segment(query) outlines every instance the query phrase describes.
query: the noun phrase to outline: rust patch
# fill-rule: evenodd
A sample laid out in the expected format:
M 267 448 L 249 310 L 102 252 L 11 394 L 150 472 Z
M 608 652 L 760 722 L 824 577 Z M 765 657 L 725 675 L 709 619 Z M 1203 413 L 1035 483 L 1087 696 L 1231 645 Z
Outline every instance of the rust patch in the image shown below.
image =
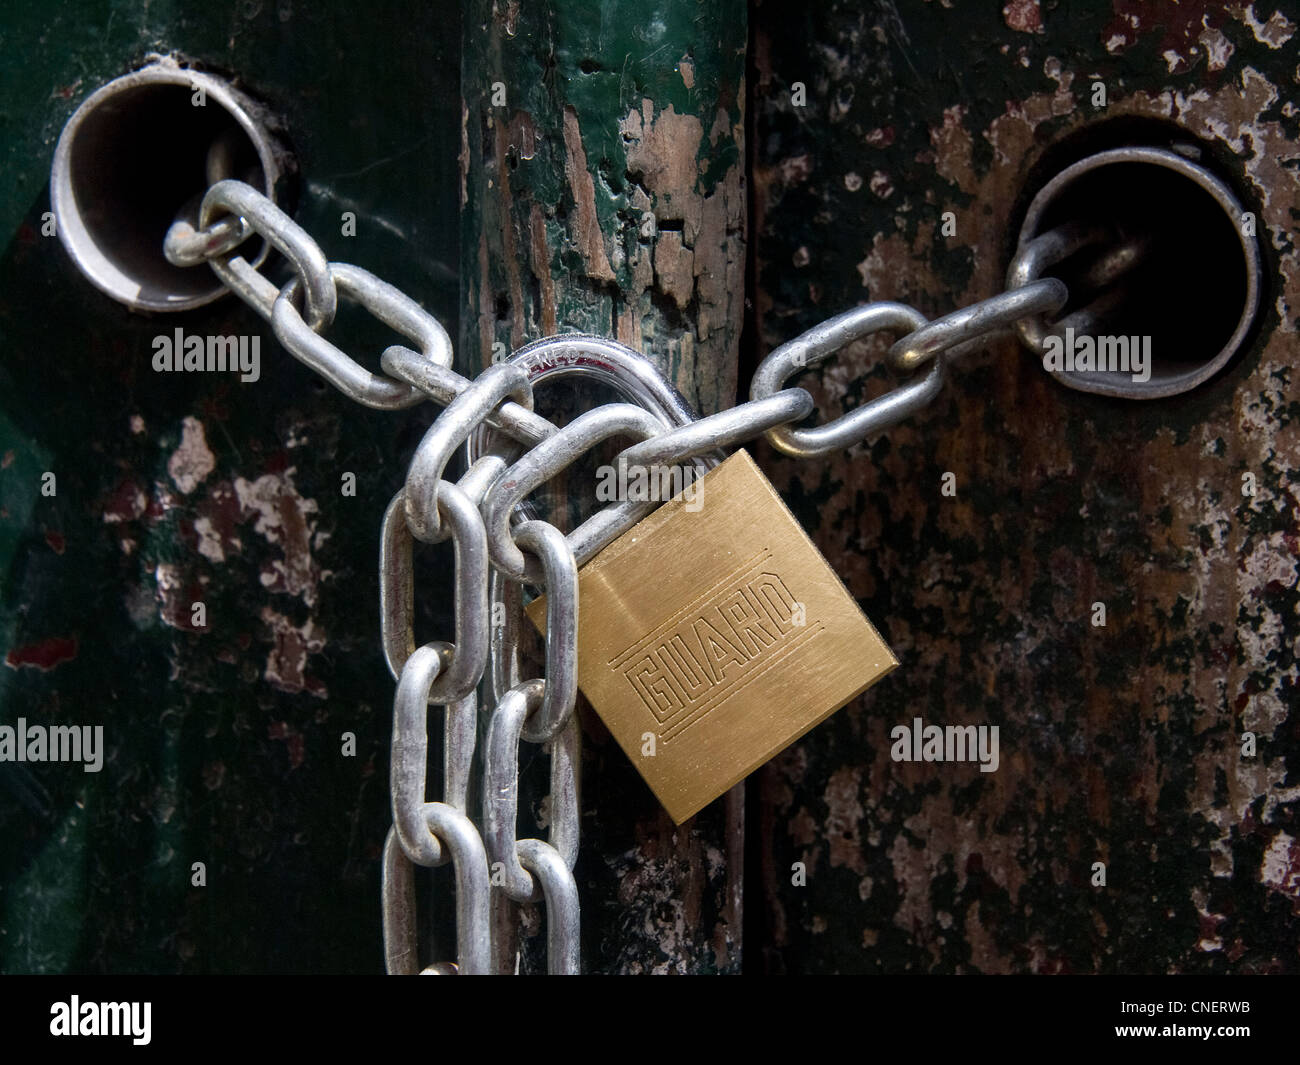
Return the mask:
M 272 631 L 273 645 L 269 653 L 264 673 L 266 681 L 279 690 L 291 693 L 305 692 L 319 698 L 327 698 L 328 692 L 324 683 L 306 673 L 309 656 L 322 650 L 326 642 L 324 633 L 310 617 L 302 626 L 295 626 L 290 619 L 269 607 L 263 607 L 259 617 Z
M 31 667 L 43 672 L 49 672 L 64 662 L 74 659 L 78 652 L 78 644 L 75 637 L 54 637 L 9 650 L 6 655 L 5 662 L 6 666 L 13 669 Z
M 317 503 L 300 495 L 293 481 L 296 468 L 290 466 L 283 471 L 264 475 L 251 482 L 241 478 L 235 478 L 234 489 L 244 518 L 254 517 L 254 530 L 282 551 L 282 556 L 261 573 L 261 582 L 268 590 L 300 597 L 309 608 L 316 605 L 319 582 L 331 575 L 326 571 L 322 571 L 313 559 L 313 549 L 321 535 L 316 532 Z
M 1002 8 L 1003 17 L 1007 26 L 1014 31 L 1025 33 L 1042 33 L 1044 30 L 1039 0 L 1012 0 Z

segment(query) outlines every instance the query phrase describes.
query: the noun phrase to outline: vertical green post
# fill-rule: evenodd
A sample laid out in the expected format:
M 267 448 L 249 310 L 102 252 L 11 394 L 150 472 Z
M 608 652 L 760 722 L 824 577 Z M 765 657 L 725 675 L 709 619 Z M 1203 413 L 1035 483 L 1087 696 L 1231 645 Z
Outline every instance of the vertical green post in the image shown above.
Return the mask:
M 744 88 L 747 16 L 744 0 L 634 2 L 624 0 L 470 0 L 465 13 L 462 77 L 462 369 L 474 373 L 530 340 L 563 332 L 591 332 L 616 339 L 650 356 L 702 414 L 729 407 L 735 400 L 745 270 Z M 681 827 L 674 826 L 598 722 L 584 717 L 583 849 L 576 872 L 583 909 L 584 967 L 589 971 L 735 971 L 739 968 L 743 816 L 739 791 Z M 519 941 L 525 970 L 538 965 L 537 922 L 524 921 Z

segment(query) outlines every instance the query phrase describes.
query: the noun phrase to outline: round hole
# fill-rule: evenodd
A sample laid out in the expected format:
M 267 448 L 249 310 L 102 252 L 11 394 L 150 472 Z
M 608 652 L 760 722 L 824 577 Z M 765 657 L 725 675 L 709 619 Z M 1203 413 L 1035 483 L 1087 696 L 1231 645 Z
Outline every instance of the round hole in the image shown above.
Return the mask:
M 1044 273 L 1064 280 L 1072 296 L 1060 315 L 1063 319 L 1101 296 L 1104 303 L 1090 335 L 1127 339 L 1128 345 L 1149 344 L 1149 379 L 1111 369 L 1051 370 L 1062 383 L 1083 391 L 1135 398 L 1158 398 L 1184 392 L 1211 378 L 1234 356 L 1254 321 L 1259 299 L 1260 259 L 1256 240 L 1245 231 L 1244 210 L 1229 187 L 1202 166 L 1183 155 L 1162 148 L 1126 147 L 1095 153 L 1067 167 L 1047 182 L 1030 203 L 1020 233 L 1020 247 L 1035 237 L 1071 222 L 1111 227 L 1145 248 L 1134 266 L 1119 279 L 1108 297 L 1090 289 L 1084 279 L 1096 268 L 1098 248 L 1077 252 Z
M 246 181 L 274 199 L 283 173 L 281 148 L 273 142 L 256 117 L 258 107 L 220 78 L 183 68 L 169 61 L 148 66 L 106 84 L 84 101 L 65 126 L 57 146 L 51 176 L 51 195 L 59 238 L 82 273 L 103 292 L 134 310 L 157 311 L 185 310 L 207 304 L 227 291 L 207 267 L 182 268 L 171 265 L 162 254 L 164 235 L 181 210 L 196 203 L 209 185 L 209 155 L 215 155 L 226 176 Z M 252 261 L 258 266 L 268 254 L 264 242 Z

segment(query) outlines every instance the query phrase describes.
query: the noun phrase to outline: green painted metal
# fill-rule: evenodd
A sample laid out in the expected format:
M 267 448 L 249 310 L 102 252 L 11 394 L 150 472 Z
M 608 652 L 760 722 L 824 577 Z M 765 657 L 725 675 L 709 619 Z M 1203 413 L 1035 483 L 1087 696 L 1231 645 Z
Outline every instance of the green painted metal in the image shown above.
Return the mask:
M 1059 389 L 1013 344 L 970 361 L 933 409 L 849 454 L 806 465 L 755 453 L 903 661 L 903 668 L 764 769 L 748 847 L 747 967 L 775 971 L 1293 971 L 1297 968 L 1295 647 L 1296 585 L 1294 338 L 1300 274 L 1293 242 L 1300 119 L 1292 110 L 1295 22 L 1268 4 L 1238 11 L 1187 3 L 1156 14 L 1129 0 L 1109 5 L 761 4 L 753 10 L 751 189 L 744 169 L 746 11 L 739 3 L 470 4 L 462 30 L 446 8 L 375 2 L 361 21 L 341 4 L 250 3 L 227 10 L 65 1 L 9 4 L 1 31 L 10 63 L 0 70 L 0 218 L 8 235 L 0 277 L 0 719 L 105 725 L 106 769 L 0 764 L 0 971 L 379 971 L 377 856 L 389 820 L 386 773 L 391 686 L 375 641 L 377 521 L 430 415 L 361 412 L 280 351 L 259 319 L 229 301 L 184 319 L 187 331 L 261 335 L 263 379 L 255 385 L 152 373 L 150 340 L 178 321 L 134 317 L 93 291 L 41 227 L 50 159 L 61 124 L 89 91 L 155 52 L 175 50 L 240 79 L 284 116 L 303 174 L 297 216 L 334 257 L 360 263 L 418 296 L 456 332 L 464 371 L 545 332 L 588 328 L 647 349 L 704 411 L 735 400 L 747 193 L 755 193 L 754 337 L 766 348 L 865 298 L 902 298 L 935 315 L 999 285 L 1023 191 L 1053 143 L 1105 117 L 1159 118 L 1202 140 L 1259 217 L 1268 277 L 1259 334 L 1224 377 L 1183 398 L 1140 407 Z M 739 965 L 739 820 L 720 805 L 676 831 L 591 717 L 586 718 L 584 959 L 593 970 L 735 970 Z M 928 722 L 1000 724 L 1003 766 L 993 775 L 892 762 L 888 729 L 918 715 Z M 419 632 L 448 632 L 436 549 L 419 558 Z M 447 954 L 447 878 L 422 878 L 422 936 Z M 862 386 L 817 385 L 824 415 L 887 384 L 882 368 Z M 376 354 L 385 338 L 343 312 L 340 339 Z M 195 423 L 214 466 L 187 492 L 180 457 L 195 456 Z M 538 968 L 537 913 L 524 913 L 523 967 Z M 195 632 L 184 608 L 201 596 L 210 629 Z M 1088 102 L 1093 76 L 1108 86 L 1104 114 Z M 190 886 L 191 862 L 207 862 L 207 888 Z M 938 494 L 944 471 L 957 473 L 957 499 Z M 341 732 L 357 733 L 358 757 L 340 755 Z M 945 210 L 957 214 L 956 238 L 936 233 Z M 1088 622 L 1096 600 L 1108 604 L 1107 628 Z M 358 236 L 340 234 L 345 210 L 358 213 Z M 356 498 L 339 492 L 347 470 L 359 475 Z M 1245 730 L 1259 737 L 1254 758 L 1239 754 Z M 1096 860 L 1107 862 L 1107 887 L 1090 883 Z M 790 883 L 793 862 L 807 863 L 807 886 Z
M 66 765 L 0 766 L 0 972 L 381 971 L 378 856 L 389 821 L 386 775 L 392 684 L 379 652 L 376 568 L 379 518 L 430 415 L 427 408 L 393 416 L 357 408 L 280 350 L 265 323 L 231 299 L 181 318 L 134 316 L 93 290 L 41 226 L 53 147 L 66 116 L 95 88 L 156 52 L 178 52 L 217 72 L 230 72 L 283 117 L 302 171 L 296 216 L 332 256 L 367 267 L 413 294 L 455 331 L 458 291 L 456 230 L 459 30 L 454 10 L 379 1 L 361 19 L 346 4 L 256 3 L 209 7 L 61 1 L 7 5 L 3 25 L 5 54 L 24 58 L 1 69 L 0 216 L 9 239 L 0 266 L 0 485 L 0 721 L 103 724 L 108 760 L 97 775 Z M 254 385 L 203 375 L 157 375 L 150 369 L 151 339 L 180 325 L 188 332 L 260 336 L 262 376 Z M 200 426 L 214 468 L 185 493 L 171 470 L 187 424 Z M 422 560 L 421 631 L 449 631 L 437 558 Z M 345 309 L 336 336 L 374 366 L 387 335 Z M 189 624 L 189 599 L 203 599 L 210 627 L 201 633 Z M 192 862 L 206 862 L 207 887 L 191 887 Z M 342 732 L 356 732 L 357 757 L 341 756 Z M 41 496 L 39 474 L 55 472 L 57 495 Z M 356 237 L 342 236 L 341 212 L 356 212 Z M 356 497 L 341 495 L 342 472 L 357 473 Z

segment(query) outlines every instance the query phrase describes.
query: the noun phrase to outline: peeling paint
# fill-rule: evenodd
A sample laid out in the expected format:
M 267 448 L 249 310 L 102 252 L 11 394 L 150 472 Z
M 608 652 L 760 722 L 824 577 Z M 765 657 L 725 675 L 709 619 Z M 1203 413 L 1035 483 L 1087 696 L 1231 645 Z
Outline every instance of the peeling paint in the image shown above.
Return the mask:
M 188 415 L 183 421 L 181 442 L 168 461 L 168 472 L 178 489 L 184 494 L 192 493 L 215 468 L 215 459 L 207 445 L 203 425 L 199 420 Z
M 1266 21 L 1260 22 L 1255 13 L 1253 4 L 1229 8 L 1237 18 L 1250 28 L 1256 40 L 1277 51 L 1295 35 L 1296 25 L 1283 14 L 1280 8 L 1273 11 Z
M 326 687 L 320 680 L 308 675 L 307 669 L 310 656 L 324 649 L 327 637 L 311 617 L 301 625 L 294 625 L 290 619 L 269 607 L 263 607 L 259 618 L 271 629 L 273 640 L 263 675 L 265 680 L 279 690 L 293 693 L 304 692 L 324 700 L 328 695 Z
M 1262 902 L 1270 891 L 1294 900 L 1293 854 L 1295 657 L 1300 421 L 1295 414 L 1294 338 L 1300 295 L 1293 216 L 1300 207 L 1297 132 L 1277 63 L 1238 26 L 1244 14 L 1188 3 L 1156 25 L 1149 6 L 1117 0 L 1090 42 L 1053 24 L 1024 47 L 1001 35 L 1003 72 L 980 71 L 983 98 L 949 91 L 890 110 L 903 59 L 871 41 L 871 19 L 842 4 L 812 31 L 819 50 L 836 53 L 803 76 L 829 97 L 843 78 L 878 105 L 851 109 L 841 120 L 793 111 L 779 81 L 795 54 L 817 54 L 795 27 L 761 43 L 772 81 L 759 113 L 760 329 L 767 350 L 818 320 L 866 299 L 899 299 L 932 316 L 989 296 L 1002 286 L 1011 207 L 1044 148 L 1095 119 L 1134 116 L 1175 122 L 1229 159 L 1260 206 L 1260 233 L 1276 265 L 1277 316 L 1223 382 L 1160 408 L 1083 401 L 1046 382 L 1014 341 L 963 362 L 930 410 L 847 453 L 804 464 L 762 453 L 771 477 L 902 660 L 904 667 L 769 766 L 762 784 L 773 868 L 809 861 L 809 887 L 791 891 L 777 873 L 763 880 L 774 964 L 792 971 L 1134 971 L 1150 966 L 1192 972 L 1295 970 L 1294 930 Z M 935 720 L 1003 725 L 1003 765 L 987 781 L 890 761 L 888 728 L 924 706 Z M 853 345 L 796 383 L 812 391 L 824 421 L 890 386 L 881 344 Z M 889 203 L 852 197 L 842 173 L 888 173 L 896 190 Z M 940 501 L 935 487 L 942 471 L 956 474 L 958 497 Z M 1087 88 L 1097 78 L 1109 89 L 1105 113 L 1092 109 Z M 1094 631 L 1087 616 L 1094 600 L 1108 603 L 1108 627 Z M 1094 859 L 1108 863 L 1109 887 L 1094 890 L 1088 876 Z M 926 77 L 943 45 L 911 57 Z M 1242 756 L 1241 731 L 1256 732 L 1258 754 Z M 1256 496 L 1241 495 L 1244 471 L 1259 479 Z M 953 212 L 956 235 L 940 234 L 940 213 Z M 818 269 L 815 284 L 800 267 L 801 247 Z M 933 9 L 940 38 L 957 24 Z M 895 117 L 894 136 L 882 136 L 881 114 Z
M 293 482 L 295 467 L 289 467 L 281 472 L 265 474 L 250 482 L 240 477 L 234 479 L 234 491 L 244 517 L 254 517 L 254 531 L 282 550 L 282 558 L 274 561 L 261 574 L 262 585 L 269 590 L 300 597 L 309 608 L 316 604 L 319 582 L 331 576 L 327 571 L 322 572 L 313 559 L 312 542 L 318 508 L 316 501 L 300 496 Z
M 1300 846 L 1295 838 L 1284 832 L 1279 832 L 1273 839 L 1264 855 L 1260 873 L 1260 881 L 1290 899 L 1295 912 L 1300 913 Z
M 575 202 L 576 216 L 574 222 L 575 238 L 589 276 L 600 281 L 614 281 L 614 274 L 609 261 L 595 205 L 594 181 L 589 170 L 576 115 L 572 108 L 565 108 L 563 129 L 566 151 L 565 175 Z
M 1043 33 L 1042 15 L 1039 0 L 1013 0 L 1002 9 L 1003 16 L 1007 26 L 1014 31 L 1025 33 Z

